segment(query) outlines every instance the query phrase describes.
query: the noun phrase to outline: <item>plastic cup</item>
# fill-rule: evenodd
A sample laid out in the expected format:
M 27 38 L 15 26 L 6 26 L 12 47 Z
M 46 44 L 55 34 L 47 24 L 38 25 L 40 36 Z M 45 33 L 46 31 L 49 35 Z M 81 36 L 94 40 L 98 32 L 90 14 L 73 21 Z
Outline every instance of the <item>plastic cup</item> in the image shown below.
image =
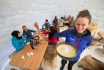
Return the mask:
M 27 42 L 26 45 L 30 45 L 30 42 Z
M 24 55 L 22 55 L 21 58 L 24 59 Z
M 32 55 L 28 52 L 27 51 L 27 56 L 30 57 Z
M 33 55 L 33 52 L 31 52 L 31 55 Z

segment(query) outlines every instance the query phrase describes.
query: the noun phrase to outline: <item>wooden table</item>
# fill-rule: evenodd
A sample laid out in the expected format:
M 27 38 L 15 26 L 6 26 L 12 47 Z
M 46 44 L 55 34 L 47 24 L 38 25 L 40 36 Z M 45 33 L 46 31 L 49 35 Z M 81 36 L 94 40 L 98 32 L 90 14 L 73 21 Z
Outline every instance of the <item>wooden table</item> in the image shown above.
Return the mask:
M 48 41 L 44 42 L 46 43 L 42 43 L 38 45 L 38 49 L 37 50 L 35 49 L 31 49 L 31 46 L 30 45 L 26 46 L 16 54 L 10 62 L 10 65 L 18 67 L 23 68 L 30 70 L 38 70 L 39 67 L 42 60 L 48 44 Z M 29 58 L 27 55 L 27 52 L 33 52 L 33 56 L 32 54 Z M 24 59 L 21 58 L 22 54 L 24 57 Z
M 70 21 L 67 20 L 63 22 L 66 24 L 69 24 Z
M 94 36 L 97 31 L 99 27 L 98 23 L 95 23 L 91 22 L 88 26 L 87 28 L 89 29 L 91 33 L 95 33 L 92 35 Z
M 65 25 L 69 26 L 69 22 L 71 22 L 67 20 L 63 22 L 63 27 Z

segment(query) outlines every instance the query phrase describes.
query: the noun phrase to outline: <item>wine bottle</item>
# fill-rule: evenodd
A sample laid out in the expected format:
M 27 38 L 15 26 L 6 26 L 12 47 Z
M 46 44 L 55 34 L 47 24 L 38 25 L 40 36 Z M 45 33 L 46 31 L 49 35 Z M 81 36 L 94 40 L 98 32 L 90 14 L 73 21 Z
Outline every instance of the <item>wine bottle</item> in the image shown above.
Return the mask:
M 34 45 L 34 41 L 33 38 L 30 42 L 30 45 L 33 50 L 34 48 L 33 43 Z

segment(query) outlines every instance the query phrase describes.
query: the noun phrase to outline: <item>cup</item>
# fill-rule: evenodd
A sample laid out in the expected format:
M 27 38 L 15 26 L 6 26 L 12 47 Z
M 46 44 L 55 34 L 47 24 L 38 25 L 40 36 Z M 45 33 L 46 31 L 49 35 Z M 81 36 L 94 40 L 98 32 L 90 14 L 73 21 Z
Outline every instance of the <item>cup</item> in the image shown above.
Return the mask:
M 21 58 L 24 59 L 24 55 L 22 55 Z
M 28 52 L 27 51 L 27 56 L 30 57 L 32 55 Z
M 31 52 L 31 55 L 33 55 L 33 52 Z
M 30 45 L 30 42 L 27 42 L 26 45 Z

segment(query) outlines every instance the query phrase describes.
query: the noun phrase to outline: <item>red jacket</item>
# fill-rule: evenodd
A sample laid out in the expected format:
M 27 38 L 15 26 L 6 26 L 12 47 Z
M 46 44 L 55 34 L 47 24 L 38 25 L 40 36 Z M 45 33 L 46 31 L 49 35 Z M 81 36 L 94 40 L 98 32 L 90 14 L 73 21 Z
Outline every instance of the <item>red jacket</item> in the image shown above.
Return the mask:
M 71 17 L 68 17 L 67 20 L 70 21 L 71 19 Z
M 54 35 L 50 40 L 48 37 L 48 42 L 53 44 L 57 44 L 58 40 L 57 41 Z M 43 32 L 43 34 L 49 34 L 51 32 Z

